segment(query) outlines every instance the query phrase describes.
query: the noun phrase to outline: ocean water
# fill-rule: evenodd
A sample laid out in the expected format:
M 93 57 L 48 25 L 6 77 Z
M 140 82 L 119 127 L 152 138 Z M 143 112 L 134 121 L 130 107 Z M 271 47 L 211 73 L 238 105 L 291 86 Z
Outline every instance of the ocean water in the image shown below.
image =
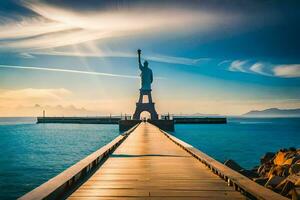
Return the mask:
M 109 142 L 119 135 L 118 125 L 95 125 L 73 124 L 35 124 L 35 118 L 0 118 L 0 147 L 1 151 L 0 158 L 0 200 L 11 199 L 15 199 L 28 192 L 53 177 L 80 160 Z
M 73 124 L 35 124 L 35 118 L 0 118 L 0 200 L 14 199 L 28 192 L 48 180 L 109 142 L 119 135 L 118 126 L 114 125 L 95 125 Z M 259 164 L 259 159 L 265 152 L 272 151 L 274 152 L 281 148 L 295 147 L 300 148 L 300 119 L 294 118 L 287 119 L 283 118 L 269 119 L 241 118 L 229 118 L 228 124 L 206 125 L 176 125 L 176 131 L 172 134 L 222 162 L 228 159 L 233 159 L 247 169 Z
M 215 125 L 211 124 L 185 125 L 176 125 L 176 130 L 173 135 L 197 148 L 214 158 L 223 163 L 228 159 L 234 160 L 246 169 L 250 169 L 257 165 L 259 165 L 260 159 L 266 152 L 275 152 L 282 148 L 286 148 L 293 147 L 300 148 L 300 118 L 229 118 L 227 124 L 219 124 Z

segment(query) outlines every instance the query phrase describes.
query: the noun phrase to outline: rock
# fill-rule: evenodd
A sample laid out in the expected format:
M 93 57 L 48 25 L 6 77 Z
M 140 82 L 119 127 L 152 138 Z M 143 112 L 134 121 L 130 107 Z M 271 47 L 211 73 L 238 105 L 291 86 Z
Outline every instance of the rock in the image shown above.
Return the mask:
M 275 153 L 271 152 L 268 152 L 261 158 L 260 163 L 263 164 L 270 161 L 275 157 Z
M 287 187 L 287 184 L 288 180 L 286 179 L 282 181 L 274 188 L 276 192 L 277 191 L 280 192 L 282 194 L 284 192 L 284 188 L 286 191 Z M 284 195 L 286 195 L 285 193 Z
M 292 164 L 299 163 L 300 163 L 300 154 L 296 154 L 293 159 Z
M 294 164 L 289 168 L 289 174 L 296 174 L 300 172 L 300 162 L 298 162 Z
M 269 172 L 268 175 L 268 177 L 273 176 L 271 175 L 280 176 L 287 177 L 289 174 L 289 166 L 287 165 L 276 165 L 278 166 L 273 166 Z
M 278 189 L 281 189 L 280 192 L 281 195 L 286 196 L 287 196 L 294 187 L 293 183 L 289 181 L 286 179 L 283 183 L 279 184 L 276 188 L 278 192 Z
M 243 169 L 238 171 L 248 177 L 254 176 L 253 181 L 264 186 L 269 188 L 276 192 L 280 193 L 281 195 L 289 197 L 293 199 L 300 199 L 299 195 L 300 193 L 300 150 L 293 147 L 288 148 L 290 149 L 283 149 L 279 150 L 276 154 L 269 152 L 264 155 L 260 160 L 261 164 L 256 170 L 256 171 L 259 176 L 257 179 L 254 174 L 249 173 L 249 171 Z
M 297 152 L 294 151 L 290 152 L 292 151 L 288 152 L 286 156 L 286 160 L 287 160 L 291 158 L 296 158 L 300 156 L 298 155 Z
M 239 164 L 234 161 L 229 159 L 230 160 L 225 161 L 224 165 L 225 165 L 232 169 L 236 171 L 240 171 L 245 169 L 243 168 L 239 165 Z
M 257 170 L 257 172 L 261 177 L 264 169 L 264 165 L 263 165 L 259 166 L 259 168 Z
M 285 148 L 283 148 L 278 151 L 283 152 L 287 152 L 289 150 Z
M 291 193 L 291 191 L 298 187 L 297 184 L 299 181 L 300 183 L 300 173 L 299 175 L 295 174 L 297 175 L 292 175 L 288 176 L 285 180 L 284 186 L 281 191 L 280 194 L 285 195 L 287 195 Z
M 273 161 L 274 164 L 277 165 L 281 165 L 285 162 L 287 153 L 286 151 L 279 151 L 276 155 Z
M 300 187 L 300 179 L 298 179 L 295 183 L 296 188 L 297 187 Z M 300 177 L 300 174 L 299 175 Z
M 275 176 L 276 175 L 272 176 L 271 176 L 265 185 L 265 187 L 272 188 L 274 188 L 278 185 L 283 181 L 284 181 L 285 177 Z
M 290 147 L 289 150 L 290 151 L 296 152 L 298 150 L 294 147 Z
M 239 164 L 232 160 L 228 160 L 226 161 L 225 161 L 224 165 L 225 165 L 234 170 L 249 178 L 257 178 L 258 176 L 259 175 L 255 172 L 251 170 L 247 170 L 241 167 Z
M 294 158 L 293 157 L 288 159 L 282 164 L 285 165 L 292 165 Z
M 256 166 L 252 168 L 251 171 L 255 172 L 256 174 L 260 166 Z
M 268 174 L 272 167 L 272 164 L 270 163 L 266 163 L 262 165 L 258 168 L 257 172 L 259 175 L 260 176 L 266 176 Z
M 299 200 L 300 198 L 300 187 L 298 188 L 294 188 L 290 193 L 291 197 L 292 195 L 292 200 Z
M 296 174 L 294 174 L 287 177 L 287 180 L 292 183 L 296 186 L 300 186 L 300 173 Z
M 250 170 L 243 169 L 239 171 L 238 172 L 247 177 L 252 179 L 253 178 L 258 178 L 259 177 L 258 174 Z
M 261 178 L 254 178 L 253 181 L 261 185 L 265 185 L 267 183 L 268 179 L 269 178 L 263 178 L 259 177 Z

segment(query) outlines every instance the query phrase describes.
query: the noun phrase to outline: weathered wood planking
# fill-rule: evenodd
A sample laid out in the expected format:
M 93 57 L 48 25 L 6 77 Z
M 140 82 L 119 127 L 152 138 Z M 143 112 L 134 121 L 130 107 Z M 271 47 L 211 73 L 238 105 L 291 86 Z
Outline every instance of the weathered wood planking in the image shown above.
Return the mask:
M 148 123 L 141 123 L 114 152 L 98 170 L 69 197 L 69 199 L 163 199 L 247 199 L 240 193 L 235 191 L 233 187 L 229 187 L 226 182 L 212 172 L 203 164 L 184 149 L 180 148 L 156 127 Z

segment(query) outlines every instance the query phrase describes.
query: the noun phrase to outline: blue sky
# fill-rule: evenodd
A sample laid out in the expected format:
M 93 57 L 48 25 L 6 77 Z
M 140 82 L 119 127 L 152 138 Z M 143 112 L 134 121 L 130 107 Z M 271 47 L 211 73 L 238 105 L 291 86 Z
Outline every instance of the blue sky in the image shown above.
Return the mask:
M 207 113 L 233 115 L 241 114 L 254 109 L 264 109 L 272 107 L 285 108 L 300 108 L 300 48 L 299 2 L 295 1 L 183 1 L 179 3 L 175 1 L 94 1 L 23 0 L 7 1 L 0 1 L 0 116 L 16 115 L 21 116 L 38 115 L 42 108 L 36 105 L 47 108 L 52 115 L 62 115 L 68 109 L 70 115 L 84 115 L 132 113 L 137 99 L 139 84 L 139 74 L 135 50 L 142 48 L 143 58 L 148 60 L 156 78 L 153 84 L 153 95 L 159 113 Z

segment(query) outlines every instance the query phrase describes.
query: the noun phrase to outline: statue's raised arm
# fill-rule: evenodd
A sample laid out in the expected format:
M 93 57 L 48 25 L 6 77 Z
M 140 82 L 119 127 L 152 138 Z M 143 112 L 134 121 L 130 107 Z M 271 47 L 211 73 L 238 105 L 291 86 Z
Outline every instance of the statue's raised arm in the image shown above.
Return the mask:
M 138 59 L 139 69 L 142 70 L 143 64 L 142 66 L 141 59 L 141 51 L 139 48 L 137 51 L 138 55 Z

